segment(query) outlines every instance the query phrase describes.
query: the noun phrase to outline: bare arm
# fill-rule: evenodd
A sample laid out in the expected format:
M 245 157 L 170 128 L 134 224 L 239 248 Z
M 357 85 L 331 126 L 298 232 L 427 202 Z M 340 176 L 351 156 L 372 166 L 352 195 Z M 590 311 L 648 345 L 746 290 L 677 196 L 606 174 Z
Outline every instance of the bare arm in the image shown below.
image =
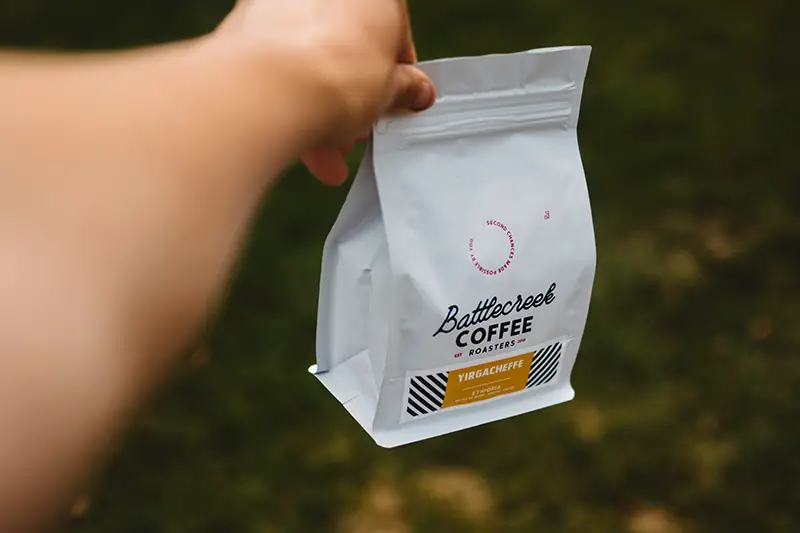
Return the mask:
M 397 2 L 366 0 L 304 0 L 284 9 L 255 7 L 256 1 L 241 4 L 222 34 L 190 42 L 126 53 L 59 58 L 0 55 L 0 364 L 0 531 L 30 531 L 57 509 L 108 444 L 109 438 L 133 406 L 161 377 L 219 297 L 256 204 L 282 169 L 299 155 L 324 144 L 350 140 L 394 100 L 415 107 L 431 95 L 424 92 L 424 78 L 419 72 L 397 67 L 394 57 L 402 39 L 401 17 L 373 13 Z M 263 39 L 249 28 L 281 14 L 291 23 L 312 23 L 319 9 L 342 9 L 342 19 L 364 17 L 335 32 L 320 27 L 299 40 Z M 396 27 L 397 40 L 364 34 L 352 44 L 354 28 Z M 372 38 L 371 57 L 348 57 Z M 327 58 L 309 52 L 324 44 L 335 53 Z

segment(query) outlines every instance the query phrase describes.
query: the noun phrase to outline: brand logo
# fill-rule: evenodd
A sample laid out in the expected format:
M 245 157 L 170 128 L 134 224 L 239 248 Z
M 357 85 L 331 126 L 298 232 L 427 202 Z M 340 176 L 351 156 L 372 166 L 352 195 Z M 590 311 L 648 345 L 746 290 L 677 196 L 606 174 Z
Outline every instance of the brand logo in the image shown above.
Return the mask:
M 552 283 L 547 291 L 534 296 L 530 295 L 526 298 L 519 294 L 516 299 L 500 303 L 496 296 L 480 302 L 473 310 L 462 315 L 458 306 L 454 305 L 449 307 L 446 317 L 432 337 L 458 332 L 455 338 L 456 345 L 461 348 L 478 346 L 494 342 L 494 344 L 468 350 L 470 356 L 514 346 L 518 339 L 510 339 L 529 334 L 532 330 L 534 318 L 532 314 L 491 324 L 483 327 L 483 323 L 511 315 L 550 305 L 556 300 L 556 283 Z
M 496 220 L 487 220 L 477 233 L 469 239 L 469 257 L 474 267 L 483 275 L 494 276 L 501 274 L 511 266 L 516 253 L 516 245 L 513 233 L 505 224 Z

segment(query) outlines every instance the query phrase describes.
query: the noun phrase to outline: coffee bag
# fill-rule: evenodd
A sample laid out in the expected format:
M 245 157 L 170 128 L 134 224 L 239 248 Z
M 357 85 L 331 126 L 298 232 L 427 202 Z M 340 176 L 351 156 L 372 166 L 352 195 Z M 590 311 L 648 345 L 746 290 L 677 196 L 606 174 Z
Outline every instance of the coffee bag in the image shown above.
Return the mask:
M 597 260 L 590 205 L 577 139 L 579 109 L 590 53 L 590 47 L 562 47 L 505 55 L 439 60 L 420 65 L 437 85 L 439 96 L 433 108 L 423 114 L 385 118 L 376 125 L 372 142 L 324 249 L 317 341 L 317 364 L 310 369 L 380 446 L 391 447 L 426 439 L 565 402 L 575 397 L 570 378 L 585 326 Z

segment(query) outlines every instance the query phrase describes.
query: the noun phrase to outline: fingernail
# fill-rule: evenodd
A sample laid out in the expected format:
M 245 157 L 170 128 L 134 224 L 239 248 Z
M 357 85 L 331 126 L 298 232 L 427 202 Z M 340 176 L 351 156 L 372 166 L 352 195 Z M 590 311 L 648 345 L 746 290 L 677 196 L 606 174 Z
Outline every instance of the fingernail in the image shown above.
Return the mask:
M 424 82 L 420 89 L 416 103 L 414 107 L 414 111 L 423 111 L 429 108 L 433 105 L 435 97 L 435 90 L 430 82 Z

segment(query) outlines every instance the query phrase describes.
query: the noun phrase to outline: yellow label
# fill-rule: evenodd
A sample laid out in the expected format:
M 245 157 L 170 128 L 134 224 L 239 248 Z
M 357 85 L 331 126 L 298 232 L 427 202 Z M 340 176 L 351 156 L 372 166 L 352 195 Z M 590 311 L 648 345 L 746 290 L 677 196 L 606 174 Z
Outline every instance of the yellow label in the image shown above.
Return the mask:
M 445 408 L 477 402 L 523 390 L 525 389 L 534 353 L 529 353 L 523 355 L 457 370 L 450 371 L 443 406 Z

